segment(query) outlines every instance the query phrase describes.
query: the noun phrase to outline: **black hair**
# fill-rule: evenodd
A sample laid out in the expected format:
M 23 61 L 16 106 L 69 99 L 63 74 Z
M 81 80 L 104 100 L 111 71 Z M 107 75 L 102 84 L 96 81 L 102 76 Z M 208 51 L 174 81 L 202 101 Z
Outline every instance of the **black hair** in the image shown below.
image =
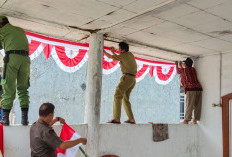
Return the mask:
M 191 58 L 187 58 L 185 61 L 185 63 L 188 67 L 192 67 L 193 63 L 193 60 Z
M 9 18 L 5 17 L 3 19 L 2 17 L 2 22 L 0 22 L 4 25 L 8 23 L 9 23 L 8 19 Z
M 128 44 L 124 42 L 120 42 L 119 45 L 119 46 L 121 49 L 126 51 L 127 53 L 129 50 L 129 45 Z
M 55 106 L 51 103 L 47 103 L 49 102 L 45 103 L 44 103 L 40 106 L 39 111 L 39 116 L 45 117 L 49 115 L 49 114 L 54 112 Z

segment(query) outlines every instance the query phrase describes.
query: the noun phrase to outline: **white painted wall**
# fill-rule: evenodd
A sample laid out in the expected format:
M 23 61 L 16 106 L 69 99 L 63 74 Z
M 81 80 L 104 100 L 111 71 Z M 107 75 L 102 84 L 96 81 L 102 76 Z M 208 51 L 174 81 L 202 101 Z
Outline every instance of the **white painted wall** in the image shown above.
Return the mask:
M 121 157 L 181 157 L 198 157 L 197 153 L 198 145 L 197 147 L 198 140 L 197 135 L 198 125 L 183 125 L 175 124 L 169 125 L 169 139 L 165 141 L 161 142 L 152 142 L 152 124 L 140 124 L 136 125 L 124 124 L 119 125 L 107 124 L 100 124 L 100 156 L 107 154 L 115 154 Z M 30 157 L 29 132 L 30 126 L 11 126 L 9 127 L 4 127 L 4 137 L 5 157 Z M 74 125 L 73 128 L 79 132 L 82 136 L 86 136 L 87 125 Z M 59 134 L 61 129 L 61 127 L 57 125 L 54 126 L 55 131 Z M 82 156 L 79 150 L 76 157 L 82 157 Z
M 169 125 L 169 139 L 161 142 L 153 142 L 152 137 L 152 124 L 147 124 L 127 125 L 129 124 L 115 125 L 109 124 L 107 125 L 101 125 L 100 132 L 101 137 L 100 138 L 100 155 L 104 155 L 109 154 L 117 155 L 121 157 L 198 157 L 197 152 L 198 147 L 197 144 L 197 139 L 198 141 L 197 135 L 198 125 L 189 125 L 173 124 Z
M 222 157 L 223 153 L 222 142 L 222 113 L 221 108 L 217 107 L 212 107 L 212 104 L 215 103 L 217 104 L 221 102 L 220 100 L 221 96 L 225 95 L 232 92 L 232 53 L 221 54 L 223 56 L 217 55 L 206 56 L 197 60 L 196 64 L 197 74 L 198 72 L 198 77 L 203 87 L 203 91 L 202 116 L 201 120 L 199 124 L 199 157 Z M 221 91 L 220 88 L 220 83 L 221 85 Z M 222 69 L 221 71 L 220 73 L 220 69 Z M 220 62 L 221 59 L 221 64 Z
M 13 125 L 15 126 L 4 127 L 4 157 L 30 157 L 31 150 L 30 149 L 30 126 L 29 126 Z M 83 124 L 84 125 L 71 125 L 71 127 L 75 130 L 83 137 L 85 137 L 87 132 L 87 125 Z M 61 130 L 61 126 L 59 125 L 54 125 L 54 128 L 58 135 L 60 135 Z M 79 151 L 78 150 L 77 156 L 80 156 L 81 152 Z

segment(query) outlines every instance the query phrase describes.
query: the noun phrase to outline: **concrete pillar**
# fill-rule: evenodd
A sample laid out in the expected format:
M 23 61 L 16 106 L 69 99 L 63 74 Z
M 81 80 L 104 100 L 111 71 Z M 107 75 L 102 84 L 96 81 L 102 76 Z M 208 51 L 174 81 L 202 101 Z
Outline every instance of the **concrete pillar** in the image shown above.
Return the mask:
M 99 147 L 99 133 L 100 111 L 101 95 L 102 81 L 102 73 L 103 51 L 103 34 L 92 33 L 90 38 L 89 53 L 88 59 L 87 78 L 86 102 L 85 115 L 85 121 L 88 125 L 88 129 L 87 136 L 88 140 L 86 150 L 87 150 L 87 154 L 91 157 L 98 157 Z

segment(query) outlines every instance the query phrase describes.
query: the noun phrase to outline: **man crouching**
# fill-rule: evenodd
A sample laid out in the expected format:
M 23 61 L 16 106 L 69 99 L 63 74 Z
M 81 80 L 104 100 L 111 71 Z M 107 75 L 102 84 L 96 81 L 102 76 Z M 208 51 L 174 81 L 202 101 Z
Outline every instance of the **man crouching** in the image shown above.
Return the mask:
M 80 138 L 75 140 L 65 141 L 64 141 L 59 137 L 57 135 L 51 126 L 56 122 L 59 121 L 60 123 L 64 123 L 66 121 L 62 118 L 58 117 L 54 118 L 54 111 L 55 107 L 53 104 L 49 103 L 44 103 L 40 106 L 39 113 L 39 120 L 32 124 L 32 125 L 30 129 L 30 141 L 31 153 L 31 157 L 55 157 L 56 155 L 55 151 L 57 148 L 66 149 L 73 147 L 81 143 L 85 145 L 87 143 L 87 139 L 85 138 Z

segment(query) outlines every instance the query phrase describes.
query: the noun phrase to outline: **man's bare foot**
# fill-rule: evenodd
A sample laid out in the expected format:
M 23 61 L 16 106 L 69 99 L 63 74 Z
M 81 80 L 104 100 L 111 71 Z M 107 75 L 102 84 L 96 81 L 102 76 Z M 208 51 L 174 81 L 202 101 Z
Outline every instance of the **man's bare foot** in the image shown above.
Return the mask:
M 194 120 L 189 123 L 191 124 L 197 124 L 197 122 L 198 121 Z
M 190 122 L 188 120 L 184 120 L 184 121 L 179 124 L 188 124 Z

